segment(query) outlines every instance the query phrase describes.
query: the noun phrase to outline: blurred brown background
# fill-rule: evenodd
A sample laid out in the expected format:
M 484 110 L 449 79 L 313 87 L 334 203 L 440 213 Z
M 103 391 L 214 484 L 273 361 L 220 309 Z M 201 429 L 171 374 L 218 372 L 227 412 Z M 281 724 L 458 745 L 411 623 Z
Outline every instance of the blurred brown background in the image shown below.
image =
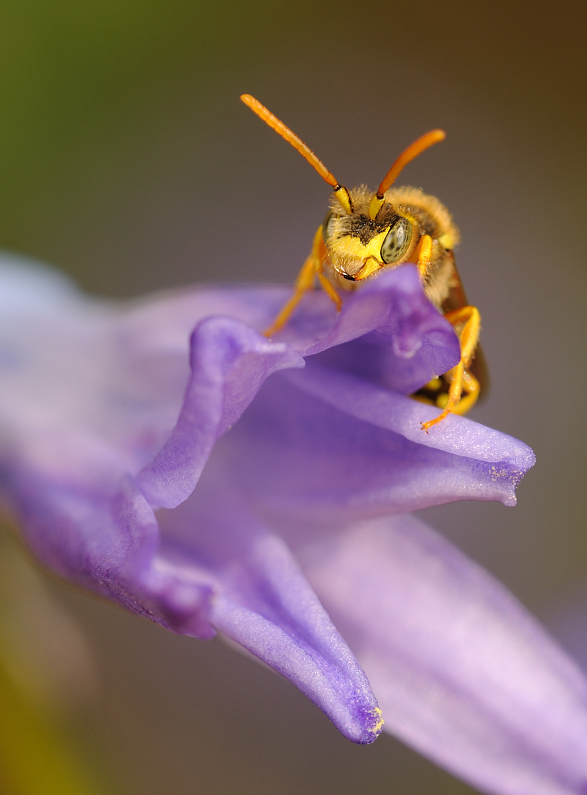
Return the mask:
M 507 584 L 538 616 L 552 621 L 559 603 L 587 578 L 585 407 L 585 248 L 587 105 L 585 47 L 587 8 L 585 2 L 480 2 L 429 0 L 361 4 L 340 0 L 266 0 L 214 3 L 197 0 L 2 0 L 0 7 L 0 246 L 56 264 L 92 292 L 121 297 L 194 281 L 293 280 L 325 212 L 328 189 L 305 162 L 237 100 L 240 92 L 252 92 L 301 136 L 345 185 L 377 184 L 402 148 L 432 126 L 445 128 L 449 138 L 409 166 L 401 179 L 439 196 L 451 210 L 464 235 L 457 259 L 471 301 L 481 308 L 484 347 L 493 377 L 491 395 L 472 417 L 523 439 L 535 448 L 539 462 L 519 489 L 519 507 L 466 503 L 427 511 L 425 516 Z M 145 795 L 238 793 L 243 795 L 467 793 L 470 789 L 386 736 L 369 748 L 352 747 L 292 686 L 221 645 L 178 637 L 53 584 L 51 589 L 84 626 L 97 668 L 98 693 L 78 721 L 89 745 L 124 793 Z

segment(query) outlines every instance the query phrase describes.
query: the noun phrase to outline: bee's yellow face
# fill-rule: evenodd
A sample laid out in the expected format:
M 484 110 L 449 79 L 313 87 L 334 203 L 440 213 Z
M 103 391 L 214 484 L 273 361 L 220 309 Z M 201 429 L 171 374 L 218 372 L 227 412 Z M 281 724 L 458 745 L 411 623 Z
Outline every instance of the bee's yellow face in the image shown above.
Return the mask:
M 330 241 L 327 245 L 333 268 L 340 274 L 344 276 L 355 276 L 363 267 L 368 260 L 373 260 L 378 267 L 384 267 L 386 263 L 381 259 L 381 249 L 388 232 L 384 231 L 370 239 L 367 243 L 363 243 L 359 238 L 346 235 Z
M 412 247 L 412 224 L 411 220 L 397 213 L 389 203 L 384 206 L 380 215 L 373 219 L 369 217 L 366 206 L 370 195 L 368 191 L 362 187 L 349 192 L 353 202 L 351 212 L 346 212 L 334 205 L 323 221 L 323 238 L 333 270 L 344 278 L 353 281 L 361 281 L 381 269 L 396 264 L 405 259 Z

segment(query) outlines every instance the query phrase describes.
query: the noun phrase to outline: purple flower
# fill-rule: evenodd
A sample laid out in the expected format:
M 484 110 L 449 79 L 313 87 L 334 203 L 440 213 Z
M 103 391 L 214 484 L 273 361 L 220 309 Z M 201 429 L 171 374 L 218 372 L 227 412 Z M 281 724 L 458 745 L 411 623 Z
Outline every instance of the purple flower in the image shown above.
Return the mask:
M 351 741 L 370 743 L 381 730 L 379 701 L 388 730 L 482 789 L 507 795 L 587 794 L 587 685 L 582 675 L 507 591 L 454 547 L 405 512 L 459 499 L 497 500 L 513 506 L 515 485 L 534 461 L 531 450 L 517 440 L 453 415 L 426 435 L 419 425 L 437 410 L 405 397 L 458 360 L 458 342 L 451 327 L 425 298 L 412 265 L 399 268 L 366 285 L 346 301 L 340 316 L 323 293 L 311 294 L 278 338 L 270 342 L 258 332 L 269 324 L 289 291 L 276 287 L 210 288 L 165 294 L 126 306 L 87 299 L 55 273 L 5 259 L 0 266 L 0 485 L 2 499 L 37 557 L 59 574 L 177 632 L 208 639 L 217 629 L 289 678 L 321 708 Z

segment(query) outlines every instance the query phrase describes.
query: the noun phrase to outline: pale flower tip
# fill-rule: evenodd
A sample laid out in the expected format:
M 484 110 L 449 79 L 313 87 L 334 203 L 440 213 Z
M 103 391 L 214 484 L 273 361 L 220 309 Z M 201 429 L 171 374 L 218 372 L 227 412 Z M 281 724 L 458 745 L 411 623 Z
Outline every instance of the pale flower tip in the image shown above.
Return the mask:
M 356 718 L 355 728 L 346 730 L 340 726 L 342 733 L 353 742 L 360 745 L 368 745 L 374 742 L 382 732 L 384 723 L 382 716 L 382 710 L 378 707 L 369 707 L 362 710 Z
M 373 710 L 373 716 L 375 723 L 370 729 L 371 734 L 374 741 L 382 731 L 385 722 L 382 716 L 382 710 L 378 707 Z

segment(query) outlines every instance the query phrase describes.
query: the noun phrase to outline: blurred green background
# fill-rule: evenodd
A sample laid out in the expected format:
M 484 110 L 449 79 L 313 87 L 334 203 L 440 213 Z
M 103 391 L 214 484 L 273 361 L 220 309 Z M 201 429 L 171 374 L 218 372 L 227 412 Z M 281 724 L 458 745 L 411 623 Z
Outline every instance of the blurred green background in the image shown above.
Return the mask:
M 431 127 L 444 127 L 449 138 L 409 166 L 401 179 L 439 196 L 453 213 L 464 237 L 457 258 L 470 300 L 482 310 L 483 344 L 492 374 L 492 394 L 471 416 L 528 441 L 537 451 L 538 464 L 519 489 L 519 507 L 466 503 L 425 511 L 426 518 L 497 575 L 541 618 L 552 621 L 561 600 L 587 577 L 585 412 L 585 243 L 587 124 L 585 41 L 587 6 L 584 2 L 456 2 L 392 0 L 367 4 L 315 0 L 208 3 L 197 0 L 0 0 L 0 246 L 58 265 L 92 292 L 121 297 L 194 281 L 293 281 L 325 212 L 328 189 L 307 164 L 237 100 L 240 92 L 251 92 L 292 127 L 347 186 L 365 182 L 375 187 L 403 147 Z M 215 641 L 208 644 L 178 637 L 49 582 L 52 597 L 74 615 L 88 641 L 96 670 L 96 690 L 68 719 L 126 794 L 237 793 L 241 795 L 470 793 L 469 789 L 387 736 L 368 749 L 351 746 L 293 687 Z

